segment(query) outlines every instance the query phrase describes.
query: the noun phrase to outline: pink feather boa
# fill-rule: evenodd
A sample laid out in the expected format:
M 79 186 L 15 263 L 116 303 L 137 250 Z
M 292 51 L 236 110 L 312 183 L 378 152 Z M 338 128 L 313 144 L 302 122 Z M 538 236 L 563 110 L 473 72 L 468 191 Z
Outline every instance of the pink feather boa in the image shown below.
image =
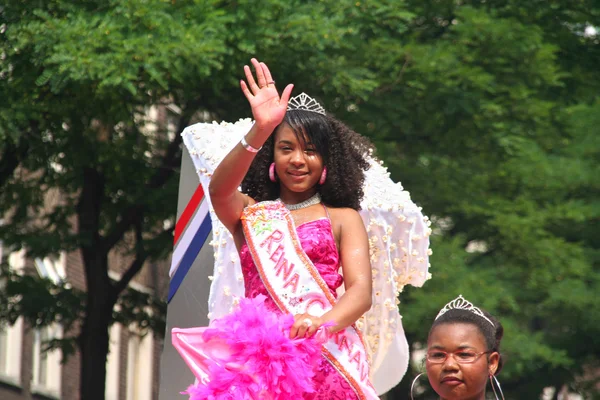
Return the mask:
M 282 315 L 269 311 L 264 304 L 265 296 L 259 296 L 252 299 L 242 299 L 239 306 L 233 313 L 214 321 L 202 333 L 202 339 L 209 348 L 212 341 L 216 347 L 223 347 L 224 342 L 229 349 L 219 359 L 209 363 L 207 377 L 205 381 L 189 387 L 183 394 L 188 394 L 191 400 L 252 400 L 259 399 L 280 400 L 298 398 L 298 394 L 315 392 L 313 380 L 315 373 L 312 367 L 317 365 L 321 355 L 321 346 L 327 338 L 326 330 L 321 328 L 316 336 L 290 340 L 289 333 L 294 320 L 293 315 Z

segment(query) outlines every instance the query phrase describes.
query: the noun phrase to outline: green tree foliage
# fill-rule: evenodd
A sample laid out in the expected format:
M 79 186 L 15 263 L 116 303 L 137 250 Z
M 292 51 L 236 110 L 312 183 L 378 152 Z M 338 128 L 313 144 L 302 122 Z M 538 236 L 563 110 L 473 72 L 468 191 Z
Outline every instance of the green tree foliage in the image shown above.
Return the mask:
M 410 41 L 403 48 L 412 59 L 396 92 L 403 100 L 389 105 L 388 118 L 375 129 L 384 141 L 394 141 L 394 146 L 380 146 L 395 173 L 436 222 L 437 235 L 433 236 L 433 278 L 423 290 L 409 290 L 401 306 L 412 342 L 425 341 L 430 324 L 413 324 L 409 321 L 430 321 L 440 307 L 460 293 L 500 317 L 506 328 L 504 347 L 507 364 L 500 378 L 510 398 L 537 398 L 544 387 L 551 386 L 559 390 L 564 384 L 574 391 L 598 397 L 594 372 L 598 369 L 598 290 L 598 221 L 600 206 L 597 175 L 599 144 L 597 81 L 589 78 L 596 73 L 598 62 L 598 37 L 584 37 L 585 22 L 600 12 L 599 8 L 584 2 L 490 2 L 440 3 L 438 8 L 427 2 L 413 2 L 411 10 L 417 14 Z M 369 102 L 380 109 L 386 106 L 383 99 Z M 398 398 L 403 398 L 408 389 L 405 381 Z
M 3 308 L 12 320 L 15 312 L 27 317 L 33 325 L 42 325 L 52 318 L 34 318 L 41 313 L 51 313 L 67 326 L 75 323 L 62 317 L 77 318 L 82 331 L 74 338 L 67 337 L 60 345 L 69 351 L 75 343 L 81 354 L 81 399 L 104 399 L 105 366 L 108 347 L 108 327 L 113 321 L 136 322 L 143 327 L 161 322 L 148 318 L 153 305 L 164 315 L 164 303 L 127 289 L 129 283 L 147 261 L 165 257 L 171 248 L 173 229 L 164 229 L 165 221 L 173 221 L 181 151 L 180 136 L 168 134 L 167 122 L 174 122 L 176 131 L 181 131 L 201 107 L 202 89 L 190 82 L 207 82 L 223 60 L 226 26 L 221 22 L 225 14 L 208 2 L 188 2 L 180 5 L 162 1 L 104 2 L 37 1 L 33 2 L 8 1 L 1 8 L 3 64 L 1 68 L 0 119 L 2 190 L 0 194 L 1 213 L 6 219 L 1 234 L 5 245 L 26 248 L 29 256 L 34 257 L 62 251 L 79 251 L 84 265 L 86 284 L 84 293 L 72 291 L 69 304 L 80 304 L 79 310 L 60 310 L 32 300 L 41 289 L 40 299 L 58 293 L 69 295 L 68 288 L 33 283 L 16 275 L 4 275 L 8 297 L 3 297 Z M 164 102 L 177 104 L 178 118 L 161 124 L 149 119 L 150 106 L 161 106 Z M 128 265 L 109 265 L 109 252 L 128 253 L 132 262 Z M 109 266 L 124 273 L 117 283 L 108 277 Z
M 265 0 L 260 2 L 195 0 L 27 1 L 8 0 L 0 9 L 0 208 L 6 223 L 0 230 L 5 244 L 25 248 L 31 256 L 79 250 L 85 265 L 87 289 L 77 294 L 83 307 L 63 314 L 84 323 L 77 345 L 82 355 L 82 399 L 102 399 L 109 323 L 131 320 L 135 303 L 151 306 L 154 300 L 127 297 L 125 287 L 146 261 L 166 256 L 171 248 L 171 232 L 163 222 L 174 220 L 181 147 L 180 136 L 169 133 L 169 124 L 176 133 L 198 119 L 234 120 L 250 113 L 238 86 L 242 67 L 254 55 L 269 63 L 280 88 L 292 81 L 300 92 L 315 94 L 333 114 L 373 139 L 390 169 L 434 221 L 432 278 L 423 289 L 408 289 L 401 298 L 404 324 L 411 343 L 424 343 L 431 320 L 439 308 L 460 293 L 500 317 L 506 328 L 504 347 L 508 362 L 501 376 L 510 398 L 537 398 L 543 387 L 569 385 L 573 390 L 593 392 L 590 372 L 599 368 L 598 259 L 598 176 L 600 107 L 597 67 L 600 63 L 598 36 L 584 36 L 585 25 L 599 20 L 600 8 L 591 1 L 440 0 L 314 1 Z M 42 293 L 59 289 L 13 277 L 15 292 L 3 298 L 13 311 L 0 315 L 1 319 L 44 314 L 38 321 L 52 321 L 56 310 L 27 308 L 18 293 Z M 133 260 L 119 283 L 108 279 L 108 253 L 117 250 L 129 252 Z M 169 104 L 168 124 L 154 124 L 149 109 Z M 61 201 L 49 209 L 43 206 L 52 190 L 59 191 Z M 410 373 L 393 397 L 407 398 Z M 123 315 L 113 315 L 114 305 L 126 298 Z

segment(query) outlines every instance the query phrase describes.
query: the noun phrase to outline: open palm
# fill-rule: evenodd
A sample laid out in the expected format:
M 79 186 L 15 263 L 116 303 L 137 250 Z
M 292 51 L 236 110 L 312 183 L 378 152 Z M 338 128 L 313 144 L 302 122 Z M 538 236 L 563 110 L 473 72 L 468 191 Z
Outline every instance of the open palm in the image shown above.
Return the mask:
M 276 126 L 280 124 L 284 117 L 287 109 L 287 105 L 293 88 L 293 84 L 287 85 L 280 97 L 276 88 L 270 72 L 266 64 L 259 61 L 253 58 L 251 61 L 255 69 L 256 75 L 256 82 L 249 66 L 244 66 L 247 83 L 242 80 L 240 84 L 243 92 L 251 105 L 253 116 L 257 125 L 261 128 L 273 130 Z

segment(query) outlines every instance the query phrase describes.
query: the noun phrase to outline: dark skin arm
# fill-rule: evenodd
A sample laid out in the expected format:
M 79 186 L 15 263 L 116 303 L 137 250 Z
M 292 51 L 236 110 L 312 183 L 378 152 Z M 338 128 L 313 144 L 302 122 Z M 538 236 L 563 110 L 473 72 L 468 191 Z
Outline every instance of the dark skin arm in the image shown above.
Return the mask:
M 209 186 L 209 193 L 213 207 L 218 218 L 232 234 L 237 239 L 240 235 L 240 217 L 244 208 L 255 202 L 250 197 L 239 192 L 238 188 L 243 180 L 256 154 L 245 149 L 240 143 L 236 145 L 222 161 L 215 170 Z M 247 143 L 256 149 L 260 148 L 284 118 L 293 85 L 288 85 L 280 97 L 274 84 L 267 84 L 273 80 L 267 65 L 252 58 L 257 80 L 255 80 L 249 67 L 244 67 L 247 83 L 242 80 L 240 86 L 251 106 L 255 124 L 245 137 Z
M 290 338 L 312 336 L 322 324 L 333 321 L 334 325 L 328 328 L 330 332 L 334 333 L 343 329 L 352 324 L 370 309 L 372 301 L 372 277 L 367 233 L 362 220 L 358 212 L 351 209 L 337 209 L 330 212 L 332 220 L 339 221 L 339 248 L 345 287 L 345 292 L 338 300 L 331 310 L 319 317 L 308 314 L 299 314 L 295 316 L 295 321 L 290 332 Z M 308 327 L 303 320 L 309 319 L 313 322 Z
M 291 338 L 313 335 L 320 326 L 327 321 L 335 324 L 329 328 L 334 333 L 352 324 L 371 307 L 371 270 L 367 234 L 361 218 L 357 211 L 349 209 L 335 209 L 331 212 L 332 222 L 336 220 L 336 239 L 338 243 L 344 278 L 345 292 L 331 310 L 320 317 L 303 314 L 295 316 L 295 322 L 290 333 Z M 243 242 L 240 217 L 245 207 L 255 203 L 254 199 L 237 191 L 257 153 L 248 152 L 242 145 L 237 144 L 215 170 L 209 186 L 209 193 L 213 207 L 218 218 L 232 234 L 237 245 Z M 283 120 L 294 85 L 288 85 L 280 97 L 274 85 L 268 83 L 273 80 L 268 67 L 255 59 L 251 59 L 256 75 L 256 81 L 249 67 L 244 67 L 247 83 L 241 80 L 240 85 L 251 106 L 255 124 L 245 137 L 247 143 L 254 148 L 260 148 Z M 310 328 L 302 323 L 307 317 L 312 321 Z

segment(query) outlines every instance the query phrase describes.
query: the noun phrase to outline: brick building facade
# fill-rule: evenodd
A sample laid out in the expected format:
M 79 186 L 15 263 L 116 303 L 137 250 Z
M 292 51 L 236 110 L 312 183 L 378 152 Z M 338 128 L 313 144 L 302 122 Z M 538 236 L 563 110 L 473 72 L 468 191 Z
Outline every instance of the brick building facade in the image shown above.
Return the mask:
M 61 355 L 59 351 L 41 352 L 41 343 L 50 336 L 72 334 L 72 332 L 63 333 L 58 325 L 43 331 L 34 330 L 20 319 L 14 326 L 0 328 L 0 400 L 31 400 L 35 399 L 80 400 L 79 389 L 80 361 L 78 353 L 70 357 L 65 364 L 61 364 Z M 110 329 L 110 353 L 107 359 L 107 370 L 105 400 L 158 400 L 159 382 L 159 362 L 162 349 L 162 339 L 152 334 L 141 337 L 128 327 L 115 324 Z M 63 254 L 56 259 L 28 259 L 23 251 L 7 254 L 4 248 L 4 255 L 0 249 L 0 258 L 4 257 L 13 268 L 28 274 L 37 274 L 53 279 L 64 279 L 74 287 L 84 289 L 85 283 L 82 261 L 78 252 Z M 149 292 L 156 292 L 164 298 L 168 288 L 168 264 L 164 262 L 147 263 L 131 284 L 134 289 Z M 113 254 L 110 258 L 110 266 L 128 266 L 129 262 L 123 257 Z M 117 279 L 121 271 L 115 270 L 110 272 L 111 278 Z
M 61 364 L 61 355 L 59 351 L 41 352 L 41 342 L 50 335 L 73 335 L 77 332 L 61 332 L 61 326 L 56 326 L 42 332 L 34 330 L 20 319 L 13 327 L 0 327 L 0 400 L 30 400 L 35 399 L 80 400 L 79 390 L 80 360 L 78 353 L 70 357 L 65 364 Z M 159 384 L 159 363 L 162 350 L 162 339 L 152 334 L 141 337 L 130 328 L 116 324 L 110 329 L 110 352 L 107 359 L 105 400 L 158 400 Z M 82 258 L 79 252 L 64 254 L 55 259 L 31 259 L 23 252 L 8 254 L 7 249 L 2 249 L 2 238 L 0 238 L 0 260 L 9 260 L 11 267 L 28 274 L 37 274 L 54 280 L 63 279 L 76 288 L 85 289 L 85 278 Z M 169 261 L 148 262 L 130 284 L 133 289 L 158 294 L 163 300 L 167 297 L 169 281 Z M 159 128 L 168 128 L 170 134 L 174 134 L 175 125 L 169 123 L 167 107 L 159 106 L 148 109 L 146 132 L 157 134 Z M 114 252 L 109 255 L 110 277 L 117 280 L 132 261 L 125 256 Z M 49 209 L 62 200 L 58 190 L 49 190 L 46 196 L 46 205 Z

